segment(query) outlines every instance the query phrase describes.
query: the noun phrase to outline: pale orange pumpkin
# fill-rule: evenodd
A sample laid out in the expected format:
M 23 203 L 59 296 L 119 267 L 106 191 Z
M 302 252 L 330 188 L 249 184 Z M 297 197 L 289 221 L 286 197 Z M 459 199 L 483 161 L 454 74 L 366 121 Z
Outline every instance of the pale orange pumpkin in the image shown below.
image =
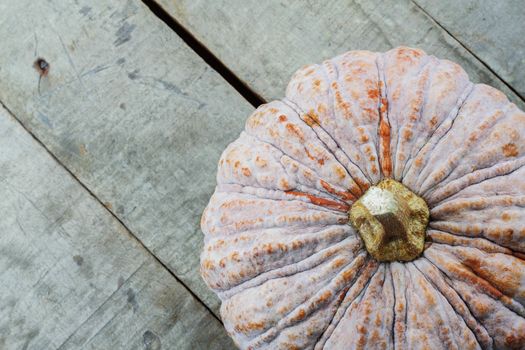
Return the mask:
M 415 49 L 401 47 L 384 53 L 352 51 L 317 65 L 305 66 L 293 76 L 283 100 L 262 105 L 250 116 L 240 137 L 226 148 L 218 164 L 217 187 L 201 220 L 206 243 L 200 260 L 203 278 L 222 300 L 221 315 L 226 329 L 241 349 L 525 349 L 525 115 L 500 92 L 486 85 L 471 83 L 462 68 L 448 60 L 441 60 Z M 389 181 L 420 203 L 413 207 L 408 204 L 408 195 L 381 187 Z M 421 241 L 411 234 L 417 231 Z

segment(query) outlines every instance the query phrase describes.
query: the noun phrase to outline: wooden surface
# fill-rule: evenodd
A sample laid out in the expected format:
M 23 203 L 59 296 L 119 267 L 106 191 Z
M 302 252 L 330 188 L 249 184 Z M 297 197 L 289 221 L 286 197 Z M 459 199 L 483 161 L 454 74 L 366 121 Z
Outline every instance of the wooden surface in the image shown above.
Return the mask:
M 521 0 L 492 1 L 488 0 L 439 1 L 425 0 L 415 0 L 416 4 L 439 24 L 448 30 L 463 46 L 474 54 L 516 91 L 521 98 L 525 98 L 525 26 L 524 22 L 525 14 L 525 3 Z
M 178 34 L 139 0 L 45 1 L 0 1 L 2 48 L 0 52 L 0 101 L 11 113 L 0 107 L 0 225 L 0 349 L 227 349 L 233 346 L 219 323 L 219 300 L 206 288 L 199 275 L 199 254 L 203 243 L 198 220 L 214 188 L 217 159 L 225 146 L 237 136 L 254 107 L 227 81 L 180 38 Z M 500 1 L 497 6 L 487 1 L 337 1 L 157 0 L 167 13 L 208 49 L 249 88 L 267 100 L 281 97 L 292 73 L 300 67 L 352 49 L 385 50 L 401 44 L 419 47 L 434 55 L 460 63 L 475 82 L 484 82 L 502 90 L 523 109 L 524 84 L 525 14 L 520 1 Z M 34 63 L 39 57 L 50 65 L 43 71 L 35 68 Z
M 364 49 L 375 51 L 384 51 L 400 45 L 418 47 L 440 58 L 446 58 L 460 64 L 468 73 L 472 81 L 485 83 L 494 86 L 506 93 L 509 99 L 523 108 L 525 104 L 509 87 L 459 42 L 427 15 L 414 3 L 408 0 L 305 1 L 289 1 L 273 0 L 262 2 L 255 0 L 157 0 L 165 10 L 191 32 L 213 52 L 245 82 L 267 100 L 280 98 L 292 74 L 302 65 L 318 62 L 349 50 Z M 514 37 L 522 37 L 525 32 L 524 14 L 521 21 L 508 22 L 500 19 L 516 8 L 523 12 L 522 7 L 517 2 L 495 6 L 485 5 L 486 12 L 495 11 L 490 14 L 483 13 L 481 8 L 475 7 L 469 17 L 462 19 L 461 29 L 471 38 L 481 27 L 487 32 L 497 33 L 492 37 L 506 37 L 506 32 L 512 32 Z M 517 54 L 513 43 L 503 40 L 495 44 L 507 54 L 498 58 L 498 65 L 506 62 L 508 57 L 516 55 L 514 61 L 522 60 L 514 69 L 524 71 L 523 55 Z M 468 6 L 464 1 L 446 1 L 442 2 L 428 1 L 428 7 L 445 8 L 453 3 L 458 7 Z M 492 16 L 490 21 L 470 25 L 480 15 Z
M 2 235 L 0 242 L 0 348 L 5 349 L 143 349 L 146 343 L 168 344 L 168 348 L 208 348 L 223 349 L 232 345 L 224 333 L 221 325 L 198 300 L 157 262 L 118 221 L 69 174 L 16 120 L 0 107 L 0 193 L 1 203 L 0 231 Z
M 199 228 L 200 217 L 215 185 L 216 164 L 223 148 L 240 133 L 245 119 L 253 108 L 174 33 L 154 16 L 142 3 L 134 1 L 88 1 L 84 4 L 68 4 L 62 1 L 51 3 L 26 0 L 14 2 L 1 11 L 10 19 L 1 25 L 0 32 L 15 31 L 3 41 L 8 50 L 0 50 L 0 61 L 7 62 L 0 72 L 0 80 L 10 88 L 0 90 L 0 99 L 49 150 L 154 254 L 217 315 L 219 305 L 218 300 L 199 277 L 199 252 L 202 246 L 202 238 Z M 44 58 L 50 66 L 48 75 L 40 79 L 32 64 L 38 56 Z M 30 7 L 34 17 L 21 10 Z

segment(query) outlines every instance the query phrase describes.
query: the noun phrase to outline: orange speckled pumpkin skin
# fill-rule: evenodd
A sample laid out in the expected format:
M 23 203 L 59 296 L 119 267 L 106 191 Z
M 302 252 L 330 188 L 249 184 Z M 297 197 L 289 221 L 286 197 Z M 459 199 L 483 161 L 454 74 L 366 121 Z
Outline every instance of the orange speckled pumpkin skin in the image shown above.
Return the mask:
M 486 85 L 471 83 L 462 68 L 450 61 L 438 59 L 419 50 L 401 47 L 384 53 L 352 51 L 317 65 L 309 65 L 296 72 L 288 86 L 285 99 L 260 106 L 249 118 L 240 137 L 226 148 L 219 162 L 217 186 L 201 220 L 206 243 L 200 260 L 203 278 L 222 300 L 221 314 L 226 329 L 241 349 L 525 349 L 525 115 L 500 92 Z M 425 200 L 430 210 L 424 253 L 411 262 L 379 263 L 370 256 L 348 218 L 349 208 L 368 188 L 386 178 L 397 180 Z

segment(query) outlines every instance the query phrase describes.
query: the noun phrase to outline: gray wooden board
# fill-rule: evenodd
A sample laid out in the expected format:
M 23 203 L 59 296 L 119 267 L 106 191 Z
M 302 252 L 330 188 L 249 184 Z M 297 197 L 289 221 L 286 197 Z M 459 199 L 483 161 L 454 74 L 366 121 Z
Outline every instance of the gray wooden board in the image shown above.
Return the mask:
M 101 204 L 94 198 L 16 121 L 0 107 L 0 290 L 0 349 L 7 349 L 159 349 L 161 344 L 165 349 L 228 348 L 232 346 L 219 321 L 157 262 Z
M 251 0 L 156 0 L 160 5 L 207 47 L 227 66 L 259 94 L 268 100 L 282 98 L 287 83 L 294 71 L 306 64 L 315 63 L 350 50 L 362 49 L 374 51 L 384 51 L 400 45 L 418 47 L 440 58 L 446 58 L 458 63 L 467 71 L 474 82 L 483 82 L 502 90 L 514 102 L 523 108 L 525 104 L 504 83 L 414 4 L 410 0 L 302 1 L 271 0 L 267 1 Z M 499 22 L 498 26 L 507 26 L 507 30 L 512 30 L 513 23 Z M 513 55 L 512 47 L 506 47 L 507 55 Z
M 170 29 L 138 0 L 44 1 L 21 0 L 0 2 L 2 47 L 0 51 L 0 99 L 46 146 L 88 188 L 186 285 L 218 315 L 219 300 L 205 285 L 199 274 L 199 256 L 203 238 L 199 226 L 201 214 L 214 188 L 218 157 L 227 144 L 237 137 L 253 108 Z M 50 63 L 47 75 L 40 77 L 33 65 L 38 56 Z
M 418 5 L 478 57 L 491 67 L 498 75 L 512 86 L 521 96 L 525 98 L 525 2 L 521 0 L 443 0 L 439 1 L 425 0 L 414 0 Z

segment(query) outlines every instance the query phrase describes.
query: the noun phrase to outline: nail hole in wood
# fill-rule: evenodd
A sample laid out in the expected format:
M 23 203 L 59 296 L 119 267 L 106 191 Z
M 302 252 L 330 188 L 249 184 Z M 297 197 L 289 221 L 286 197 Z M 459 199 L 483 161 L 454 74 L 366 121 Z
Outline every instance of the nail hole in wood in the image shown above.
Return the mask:
M 48 73 L 50 68 L 50 64 L 44 59 L 42 58 L 38 58 L 34 63 L 34 67 L 38 72 L 41 77 L 46 76 Z

